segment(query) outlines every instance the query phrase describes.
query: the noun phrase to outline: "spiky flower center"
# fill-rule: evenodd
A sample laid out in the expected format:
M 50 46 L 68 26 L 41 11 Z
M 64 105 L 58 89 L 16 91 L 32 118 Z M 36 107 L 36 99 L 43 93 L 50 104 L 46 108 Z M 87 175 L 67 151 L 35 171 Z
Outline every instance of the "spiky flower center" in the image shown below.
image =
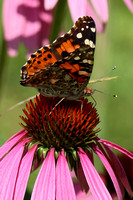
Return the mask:
M 93 130 L 99 122 L 98 114 L 97 114 L 96 110 L 92 105 L 92 103 L 88 103 L 86 98 L 79 101 L 75 101 L 63 100 L 58 106 L 59 98 L 52 98 L 44 97 L 41 95 L 33 100 L 36 102 L 31 101 L 26 105 L 27 111 L 25 108 L 23 111 L 27 117 L 20 116 L 26 124 L 22 124 L 27 131 L 28 136 L 32 137 L 34 141 L 38 142 L 41 146 L 45 148 L 49 148 L 54 147 L 58 151 L 63 148 L 68 151 L 72 149 L 76 150 L 79 147 L 85 148 L 89 146 L 89 143 L 94 142 L 94 138 L 96 137 L 96 133 L 100 130 L 99 129 Z

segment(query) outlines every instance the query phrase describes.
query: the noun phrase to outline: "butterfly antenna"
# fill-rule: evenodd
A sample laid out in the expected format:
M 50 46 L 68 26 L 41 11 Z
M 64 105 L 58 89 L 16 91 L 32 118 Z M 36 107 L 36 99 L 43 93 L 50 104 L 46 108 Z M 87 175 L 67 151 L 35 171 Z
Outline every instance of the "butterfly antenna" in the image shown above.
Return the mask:
M 112 69 L 101 77 L 95 80 L 90 81 L 91 84 L 96 84 L 98 82 L 103 81 L 103 78 L 105 80 L 109 80 L 117 78 L 117 76 L 115 77 L 110 77 L 106 78 L 106 76 L 114 70 L 116 69 L 116 67 L 115 65 Z
M 102 91 L 95 89 L 93 90 L 103 94 L 111 96 L 115 98 L 117 98 L 117 95 L 115 94 L 112 95 L 112 94 L 102 92 Z M 92 97 L 92 96 L 91 95 L 91 97 Z
M 116 66 L 115 66 L 108 72 L 106 73 L 101 77 L 97 79 L 100 80 L 107 76 L 109 74 L 114 70 L 116 69 Z

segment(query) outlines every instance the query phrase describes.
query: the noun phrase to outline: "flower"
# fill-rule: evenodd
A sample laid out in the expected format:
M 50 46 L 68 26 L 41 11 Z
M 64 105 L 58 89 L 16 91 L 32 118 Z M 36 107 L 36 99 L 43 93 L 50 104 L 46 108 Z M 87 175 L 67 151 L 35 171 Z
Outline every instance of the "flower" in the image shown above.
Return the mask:
M 96 1 L 98 0 L 72 0 L 74 1 L 68 0 L 68 4 L 71 15 L 72 18 L 74 22 L 81 16 L 91 16 L 94 20 L 96 24 L 97 31 L 100 33 L 104 31 L 105 25 L 107 23 L 109 15 L 108 6 L 108 1 L 106 0 Z M 46 10 L 53 9 L 56 4 L 57 4 L 58 0 L 54 0 L 48 1 L 50 0 L 45 0 L 44 2 L 44 6 Z M 130 11 L 133 13 L 133 4 L 132 0 L 123 0 Z
M 133 159 L 131 159 L 125 155 L 123 154 L 121 154 L 117 156 L 121 163 L 124 168 L 125 171 L 128 179 L 131 186 L 132 189 L 133 187 L 133 175 L 132 171 L 133 163 Z M 112 182 L 107 172 L 108 171 L 104 171 L 104 175 L 103 173 L 102 175 L 104 179 L 105 184 L 106 183 L 108 189 L 111 194 L 111 195 L 113 198 L 114 199 L 116 198 L 116 194 L 114 188 L 112 184 Z M 123 198 L 124 200 L 128 200 L 132 199 L 132 196 L 130 199 L 130 197 L 127 192 L 123 190 Z
M 28 54 L 30 54 L 36 50 L 38 48 L 49 43 L 49 42 L 48 38 L 50 33 L 50 29 L 53 17 L 52 10 L 45 10 L 43 5 L 43 1 L 34 0 L 34 1 L 30 0 L 26 1 L 15 0 L 9 1 L 11 0 L 6 0 L 4 1 L 3 2 L 3 20 L 4 36 L 7 44 L 8 54 L 13 57 L 17 55 L 17 51 L 19 43 L 23 42 L 28 49 Z
M 90 0 L 91 1 L 85 0 L 81 0 L 83 1 L 77 0 L 72 0 L 74 1 L 68 0 L 68 4 L 71 15 L 72 18 L 74 22 L 80 17 L 83 16 L 91 16 L 94 20 L 96 24 L 97 30 L 100 33 L 104 31 L 105 24 L 107 23 L 108 19 L 108 7 L 107 0 L 98 1 Z M 46 10 L 53 9 L 57 2 L 58 2 L 57 0 L 53 0 L 49 1 L 50 0 L 45 0 L 44 2 L 44 6 Z
M 31 101 L 26 105 L 26 109 L 23 110 L 25 115 L 20 117 L 23 121 L 22 126 L 25 128 L 13 136 L 0 148 L 0 174 L 1 172 L 0 181 L 0 199 L 23 199 L 30 173 L 41 165 L 41 168 L 37 177 L 32 193 L 31 200 L 38 199 L 64 200 L 69 199 L 76 200 L 76 194 L 71 176 L 70 170 L 74 170 L 81 187 L 84 192 L 89 191 L 94 199 L 99 199 L 106 200 L 112 198 L 94 166 L 93 158 L 93 154 L 96 153 L 109 173 L 119 200 L 122 200 L 121 188 L 125 188 L 130 195 L 133 195 L 132 191 L 125 172 L 121 164 L 118 159 L 110 148 L 111 147 L 123 153 L 132 159 L 133 159 L 133 154 L 121 147 L 111 142 L 98 138 L 99 127 L 97 130 L 96 127 L 99 122 L 99 118 L 96 109 L 92 103 L 88 103 L 86 99 L 81 99 L 81 101 L 63 100 L 62 102 L 57 98 L 47 98 L 40 95 L 34 99 L 35 103 Z
M 133 1 L 131 0 L 123 0 L 126 5 L 131 12 L 133 13 Z

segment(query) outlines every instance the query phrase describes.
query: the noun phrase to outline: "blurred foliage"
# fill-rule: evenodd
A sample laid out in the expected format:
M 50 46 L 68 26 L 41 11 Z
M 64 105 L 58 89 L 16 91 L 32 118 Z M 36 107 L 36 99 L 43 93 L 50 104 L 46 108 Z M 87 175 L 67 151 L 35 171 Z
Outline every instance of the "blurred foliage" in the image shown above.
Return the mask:
M 129 150 L 133 150 L 133 101 L 133 92 L 132 88 L 133 82 L 133 16 L 127 8 L 124 3 L 120 1 L 109 1 L 109 19 L 104 33 L 100 35 L 97 34 L 97 43 L 96 48 L 94 69 L 92 75 L 92 80 L 102 76 L 112 69 L 114 66 L 118 66 L 116 70 L 109 74 L 111 76 L 119 76 L 119 78 L 114 80 L 102 82 L 102 83 L 91 84 L 92 87 L 110 95 L 102 94 L 95 92 L 94 97 L 97 102 L 97 107 L 101 122 L 99 126 L 102 130 L 99 134 L 99 137 L 109 140 L 122 146 Z M 1 53 L 0 69 L 2 69 L 0 84 L 0 113 L 18 102 L 38 93 L 34 88 L 25 88 L 19 84 L 20 78 L 20 69 L 26 60 L 26 49 L 22 43 L 19 47 L 19 52 L 18 56 L 14 58 L 10 58 L 7 54 L 3 45 L 5 44 L 1 33 L 0 42 L 0 49 Z M 2 145 L 8 138 L 21 129 L 19 124 L 21 121 L 18 115 L 22 115 L 22 110 L 25 106 L 25 104 L 20 106 L 0 117 L 0 144 Z M 60 0 L 55 9 L 55 15 L 50 38 L 51 41 L 55 39 L 61 30 L 68 31 L 72 24 L 72 22 L 67 3 L 61 4 L 61 0 Z M 32 179 L 37 172 L 34 172 L 31 176 L 29 182 L 33 188 L 33 183 Z M 119 98 L 114 98 L 110 96 L 111 94 L 117 94 Z

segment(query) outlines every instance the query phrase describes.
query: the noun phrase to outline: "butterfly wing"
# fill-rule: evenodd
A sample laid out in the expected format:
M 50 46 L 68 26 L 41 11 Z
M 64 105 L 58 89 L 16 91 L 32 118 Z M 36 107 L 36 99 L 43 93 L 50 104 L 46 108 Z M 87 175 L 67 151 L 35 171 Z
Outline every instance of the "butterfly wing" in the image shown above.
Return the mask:
M 92 70 L 94 60 L 95 40 L 96 36 L 95 29 L 95 23 L 91 17 L 86 16 L 86 17 L 79 18 L 75 24 L 70 31 L 61 37 L 54 41 L 51 45 L 43 47 L 33 54 L 32 54 L 30 59 L 27 61 L 26 65 L 22 67 L 22 73 L 21 78 L 23 79 L 20 84 L 35 87 L 45 87 L 52 85 L 51 87 L 56 87 L 56 90 L 60 90 L 59 85 L 62 84 L 62 85 L 66 82 L 67 85 L 71 87 L 72 84 L 76 82 L 80 84 L 74 87 L 81 87 L 81 91 L 85 88 L 89 80 Z

